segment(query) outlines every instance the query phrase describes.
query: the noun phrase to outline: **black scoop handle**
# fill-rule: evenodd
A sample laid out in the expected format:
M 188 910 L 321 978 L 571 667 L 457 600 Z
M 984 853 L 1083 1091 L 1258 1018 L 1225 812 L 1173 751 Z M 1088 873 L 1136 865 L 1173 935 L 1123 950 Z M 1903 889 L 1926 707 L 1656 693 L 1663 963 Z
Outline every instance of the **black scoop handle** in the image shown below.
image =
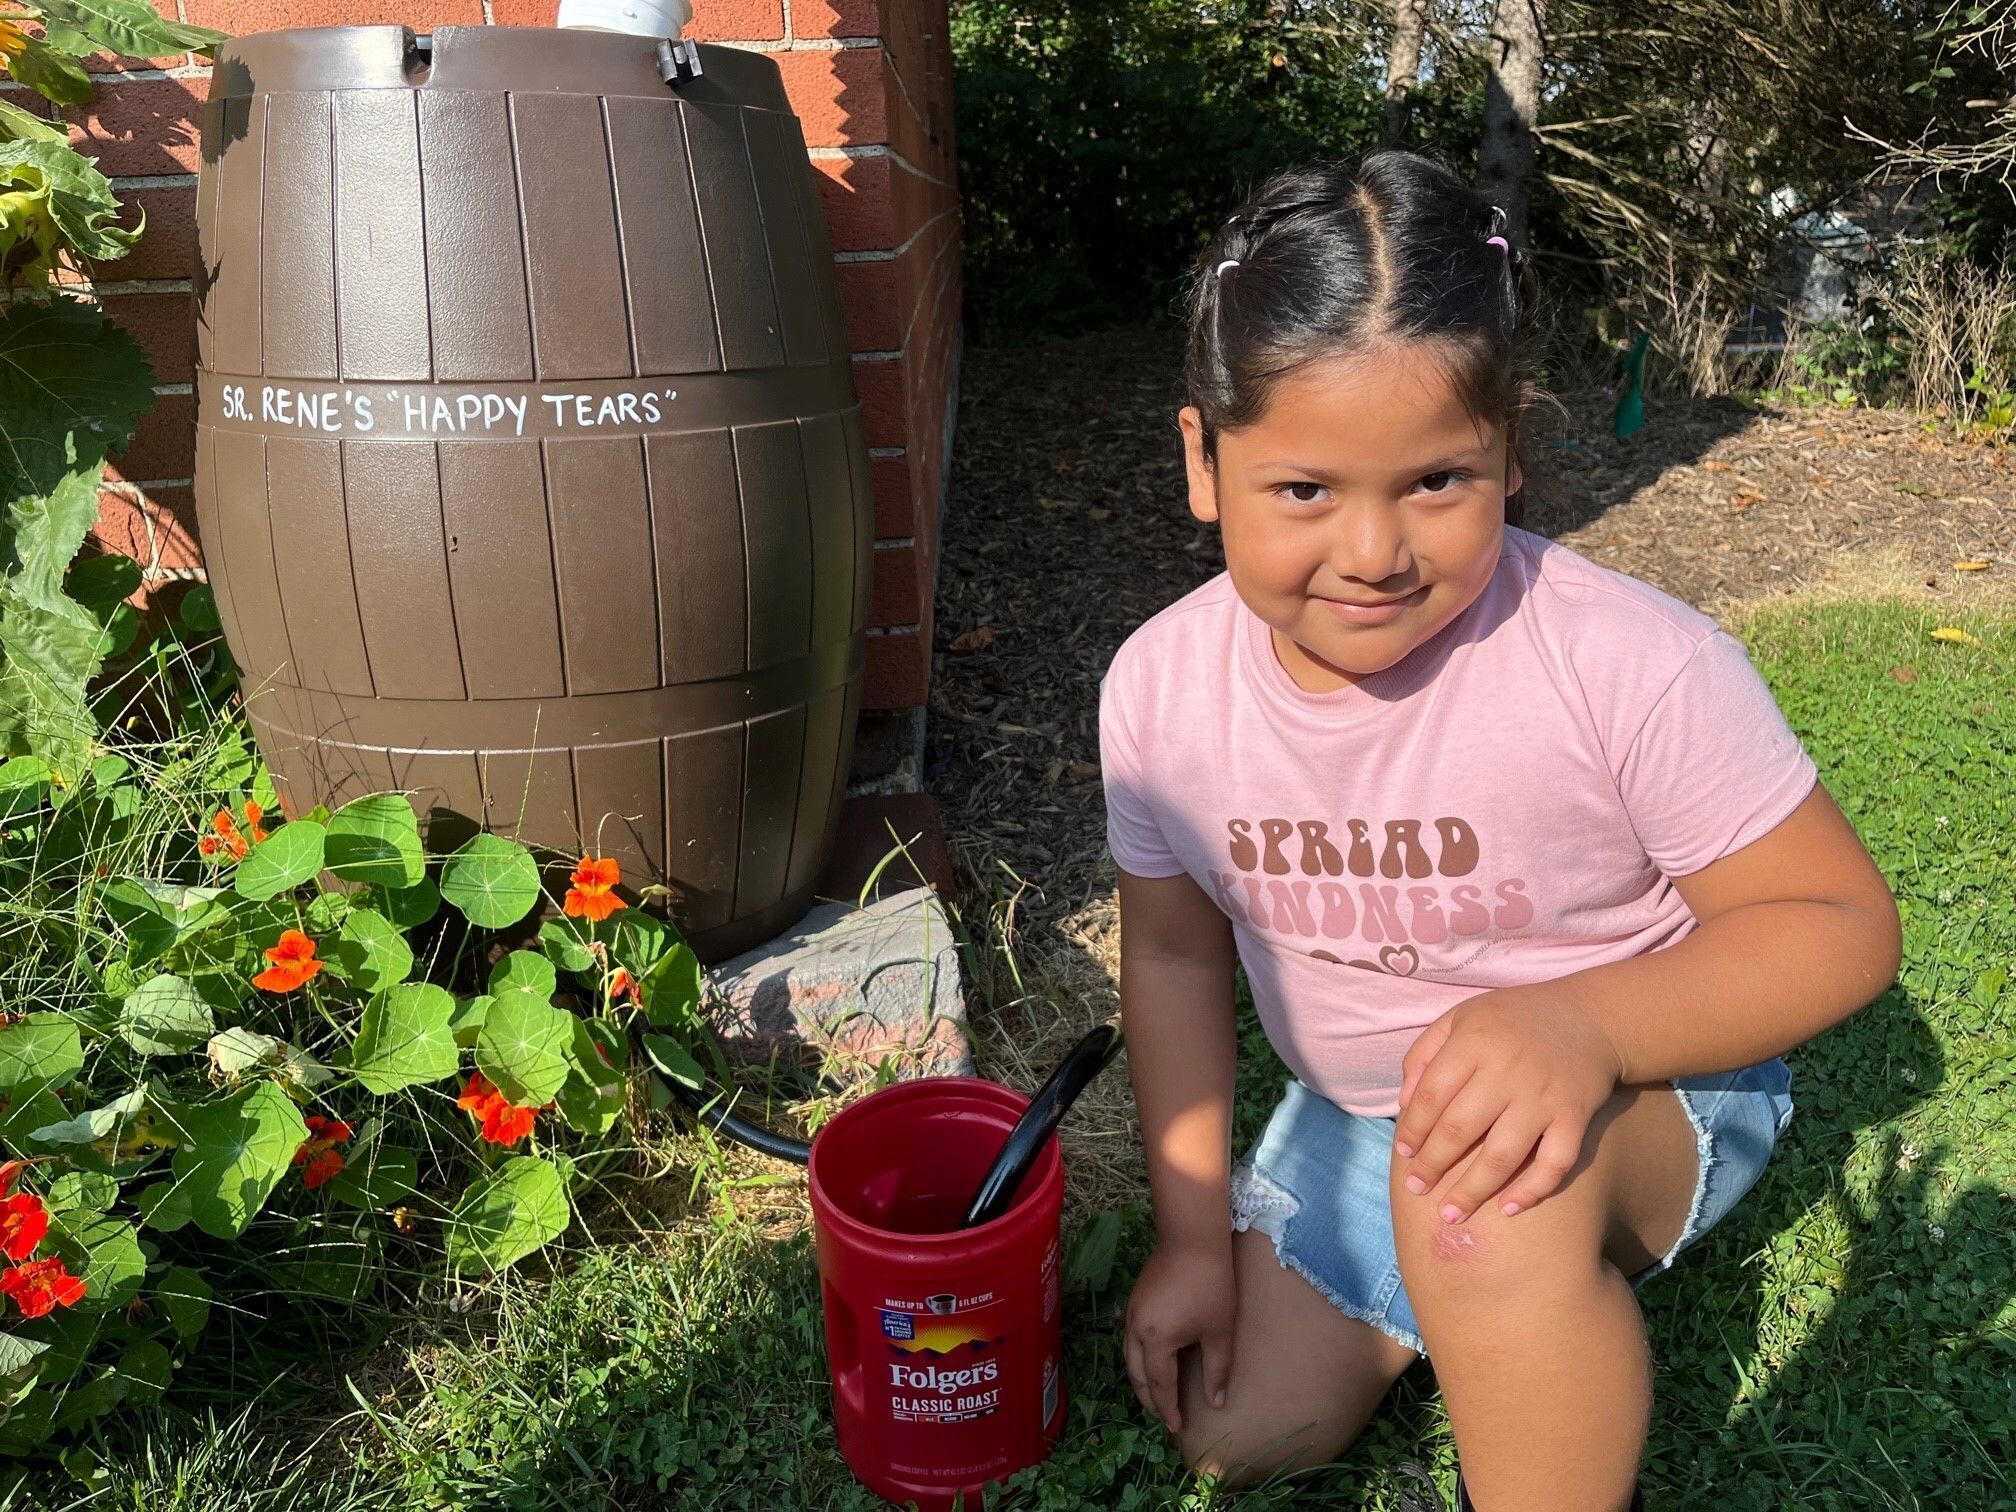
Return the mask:
M 1115 1058 L 1124 1042 L 1119 1024 L 1109 1021 L 1090 1032 L 1071 1049 L 1036 1094 L 1011 1132 L 975 1195 L 959 1228 L 972 1228 L 1003 1215 L 1012 1205 L 1022 1180 L 1071 1105 L 1089 1082 Z

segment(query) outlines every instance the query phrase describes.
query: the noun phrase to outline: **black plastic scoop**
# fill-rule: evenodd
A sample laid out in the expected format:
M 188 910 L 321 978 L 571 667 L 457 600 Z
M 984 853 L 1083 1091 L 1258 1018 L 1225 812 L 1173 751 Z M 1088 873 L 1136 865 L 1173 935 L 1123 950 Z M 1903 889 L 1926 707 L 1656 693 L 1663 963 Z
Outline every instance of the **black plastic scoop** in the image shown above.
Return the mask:
M 1036 1094 L 1010 1133 L 978 1189 L 958 1228 L 972 1228 L 1003 1215 L 1012 1205 L 1020 1184 L 1072 1103 L 1096 1075 L 1113 1060 L 1123 1045 L 1120 1024 L 1111 1020 L 1088 1033 L 1067 1054 Z

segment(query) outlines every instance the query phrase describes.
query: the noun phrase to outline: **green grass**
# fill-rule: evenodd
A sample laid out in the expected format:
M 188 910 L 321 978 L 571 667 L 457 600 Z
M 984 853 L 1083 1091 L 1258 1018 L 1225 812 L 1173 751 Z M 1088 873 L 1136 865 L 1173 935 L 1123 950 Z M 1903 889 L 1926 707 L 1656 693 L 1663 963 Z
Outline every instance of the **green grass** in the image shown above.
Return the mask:
M 1798 1111 L 1773 1163 L 1733 1215 L 1641 1294 L 1658 1364 L 1658 1399 L 1643 1480 L 1653 1507 L 1723 1509 L 2016 1506 L 2005 1450 L 2016 1437 L 2016 1214 L 2016 1124 L 2009 1081 L 2016 1062 L 2016 992 L 2003 975 L 2016 950 L 2010 843 L 2016 832 L 2016 621 L 1968 622 L 1982 648 L 1935 643 L 1920 610 L 1854 603 L 1773 606 L 1746 631 L 1756 661 L 1899 896 L 1906 935 L 1899 984 L 1850 1021 L 1790 1055 Z M 519 1278 L 478 1310 L 458 1314 L 438 1296 L 405 1324 L 408 1346 L 359 1360 L 315 1363 L 320 1377 L 213 1431 L 163 1416 L 144 1439 L 99 1446 L 109 1478 L 100 1496 L 13 1502 L 12 1507 L 185 1508 L 491 1507 L 510 1509 L 869 1507 L 831 1443 L 813 1257 L 806 1241 L 768 1242 L 754 1222 L 725 1216 L 713 1227 L 584 1252 L 550 1279 Z M 1055 1454 L 995 1504 L 1042 1508 L 1184 1506 L 1390 1508 L 1407 1482 L 1390 1468 L 1404 1458 L 1426 1463 L 1453 1489 L 1454 1445 L 1427 1369 L 1411 1371 L 1342 1463 L 1235 1499 L 1191 1481 L 1134 1402 L 1120 1363 L 1119 1310 L 1150 1233 L 1145 1203 L 1125 1211 L 1119 1261 L 1105 1289 L 1067 1297 L 1069 1427 Z M 1278 1075 L 1258 1056 L 1242 1076 L 1241 1140 L 1264 1115 Z M 324 1472 L 364 1457 L 363 1491 Z

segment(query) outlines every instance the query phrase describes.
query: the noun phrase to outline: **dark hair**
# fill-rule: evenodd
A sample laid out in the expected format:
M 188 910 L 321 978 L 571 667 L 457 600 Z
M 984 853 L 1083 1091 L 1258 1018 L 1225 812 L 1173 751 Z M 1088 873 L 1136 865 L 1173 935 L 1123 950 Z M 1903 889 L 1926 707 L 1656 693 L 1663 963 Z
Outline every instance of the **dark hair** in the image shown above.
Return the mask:
M 1523 249 L 1502 250 L 1487 239 L 1503 233 L 1506 213 L 1438 160 L 1406 150 L 1370 153 L 1356 166 L 1326 161 L 1278 173 L 1263 183 L 1212 238 L 1193 267 L 1188 296 L 1187 389 L 1201 416 L 1206 455 L 1215 458 L 1217 432 L 1257 420 L 1277 379 L 1315 360 L 1405 341 L 1429 342 L 1474 424 L 1502 425 L 1515 449 L 1523 420 L 1545 397 L 1538 378 L 1537 282 Z M 1521 523 L 1524 500 L 1514 494 L 1505 501 L 1508 523 Z

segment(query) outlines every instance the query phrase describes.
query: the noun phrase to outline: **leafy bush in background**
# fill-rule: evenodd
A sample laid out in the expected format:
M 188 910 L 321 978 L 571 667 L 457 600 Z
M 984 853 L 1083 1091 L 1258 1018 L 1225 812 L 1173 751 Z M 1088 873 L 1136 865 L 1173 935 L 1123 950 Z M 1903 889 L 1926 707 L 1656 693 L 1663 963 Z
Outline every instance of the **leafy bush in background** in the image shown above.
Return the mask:
M 957 66 L 956 123 L 964 228 L 967 313 L 978 339 L 1075 333 L 1091 326 L 1157 321 L 1171 314 L 1181 274 L 1210 233 L 1267 173 L 1298 160 L 1343 152 L 1377 136 L 1380 95 L 1378 66 L 1340 34 L 1336 8 L 1241 0 L 1206 8 L 1161 0 L 1111 6 L 1087 0 L 1036 8 L 1010 0 L 961 0 L 952 7 L 951 40 Z

